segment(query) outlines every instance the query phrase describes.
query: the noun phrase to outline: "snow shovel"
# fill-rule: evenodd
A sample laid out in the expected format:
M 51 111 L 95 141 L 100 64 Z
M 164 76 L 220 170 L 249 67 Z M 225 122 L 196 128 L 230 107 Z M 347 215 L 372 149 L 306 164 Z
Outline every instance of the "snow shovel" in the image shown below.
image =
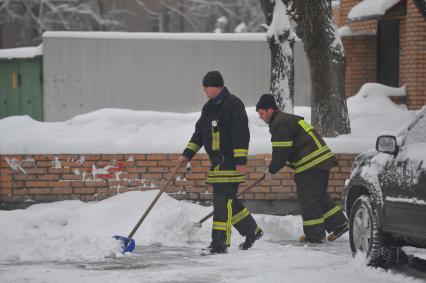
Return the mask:
M 265 174 L 261 174 L 263 175 L 257 179 L 251 184 L 246 188 L 238 193 L 237 196 L 238 197 L 245 193 L 258 184 L 265 178 Z M 193 227 L 200 228 L 201 228 L 202 224 L 203 223 L 213 215 L 213 212 L 210 213 L 195 223 L 193 223 Z
M 114 238 L 121 241 L 122 245 L 122 253 L 124 254 L 127 252 L 131 252 L 134 250 L 135 246 L 135 242 L 132 238 L 153 207 L 167 187 L 176 174 L 180 167 L 178 164 L 173 170 L 171 175 L 167 180 L 165 184 L 158 193 L 145 212 L 133 229 L 127 237 L 116 235 L 112 237 Z

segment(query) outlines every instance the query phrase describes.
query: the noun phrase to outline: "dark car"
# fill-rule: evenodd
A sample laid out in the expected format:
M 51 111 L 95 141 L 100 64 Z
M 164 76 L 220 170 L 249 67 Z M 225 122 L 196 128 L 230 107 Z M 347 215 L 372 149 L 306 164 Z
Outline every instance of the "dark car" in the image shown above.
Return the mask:
M 376 150 L 367 151 L 356 158 L 353 165 L 351 175 L 345 186 L 344 192 L 346 212 L 350 220 L 350 227 L 349 234 L 352 253 L 362 252 L 367 255 L 367 265 L 385 267 L 390 265 L 401 252 L 401 246 L 412 246 L 426 249 L 426 107 L 423 107 L 408 126 L 397 136 L 378 136 L 376 144 Z

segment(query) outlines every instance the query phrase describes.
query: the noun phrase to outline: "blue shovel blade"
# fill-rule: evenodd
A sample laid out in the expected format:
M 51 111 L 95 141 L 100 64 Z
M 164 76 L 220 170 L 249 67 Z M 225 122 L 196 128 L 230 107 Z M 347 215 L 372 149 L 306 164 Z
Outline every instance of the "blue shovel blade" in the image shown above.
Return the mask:
M 117 240 L 121 241 L 122 245 L 121 244 L 122 249 L 122 253 L 124 254 L 128 252 L 132 252 L 135 248 L 135 243 L 134 239 L 129 239 L 126 237 L 121 236 L 117 235 L 114 235 L 113 238 Z

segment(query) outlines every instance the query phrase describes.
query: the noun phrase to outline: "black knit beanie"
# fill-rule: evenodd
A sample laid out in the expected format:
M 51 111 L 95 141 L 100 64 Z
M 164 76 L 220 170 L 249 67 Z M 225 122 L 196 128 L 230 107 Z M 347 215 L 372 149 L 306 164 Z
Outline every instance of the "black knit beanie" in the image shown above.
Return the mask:
M 222 76 L 219 71 L 209 71 L 204 77 L 202 83 L 203 86 L 206 87 L 210 86 L 213 87 L 223 87 L 224 85 L 223 77 Z
M 260 109 L 267 109 L 271 108 L 275 110 L 278 108 L 275 101 L 274 96 L 270 94 L 263 94 L 256 105 L 256 111 Z

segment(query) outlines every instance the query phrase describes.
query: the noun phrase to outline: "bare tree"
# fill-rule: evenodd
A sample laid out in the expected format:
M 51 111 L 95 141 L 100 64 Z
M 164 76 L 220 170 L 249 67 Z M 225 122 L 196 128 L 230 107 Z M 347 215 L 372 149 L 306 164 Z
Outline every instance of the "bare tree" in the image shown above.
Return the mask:
M 285 4 L 280 0 L 261 0 L 261 6 L 265 16 L 267 25 L 264 24 L 271 53 L 271 68 L 270 89 L 276 100 L 278 107 L 283 111 L 289 113 L 293 113 L 294 97 L 294 43 L 296 38 L 290 23 Z
M 120 23 L 112 19 L 110 12 L 117 13 L 117 11 L 111 11 L 105 14 L 100 0 L 6 0 L 0 0 L 0 25 L 11 24 L 18 24 L 21 28 L 21 37 L 19 45 L 30 45 L 40 43 L 42 32 L 50 30 L 105 30 L 120 24 Z
M 302 39 L 307 56 L 310 68 L 312 85 L 312 104 L 311 110 L 312 114 L 311 121 L 320 134 L 326 137 L 334 137 L 340 134 L 346 134 L 350 133 L 350 123 L 348 115 L 345 93 L 345 57 L 343 45 L 333 20 L 330 0 L 283 0 L 287 2 L 288 9 L 294 20 L 297 24 L 296 30 L 298 37 Z
M 216 27 L 216 23 L 219 18 L 224 17 L 228 20 L 228 27 L 225 32 L 232 32 L 239 24 L 244 23 L 246 32 L 259 31 L 259 27 L 262 21 L 262 17 L 259 13 L 259 4 L 258 0 L 171 0 L 158 0 L 157 4 L 160 8 L 154 12 L 148 5 L 147 1 L 143 0 L 135 0 L 138 5 L 143 8 L 150 16 L 159 18 L 161 23 L 167 17 L 167 26 L 163 26 L 162 31 L 181 32 L 213 32 Z

